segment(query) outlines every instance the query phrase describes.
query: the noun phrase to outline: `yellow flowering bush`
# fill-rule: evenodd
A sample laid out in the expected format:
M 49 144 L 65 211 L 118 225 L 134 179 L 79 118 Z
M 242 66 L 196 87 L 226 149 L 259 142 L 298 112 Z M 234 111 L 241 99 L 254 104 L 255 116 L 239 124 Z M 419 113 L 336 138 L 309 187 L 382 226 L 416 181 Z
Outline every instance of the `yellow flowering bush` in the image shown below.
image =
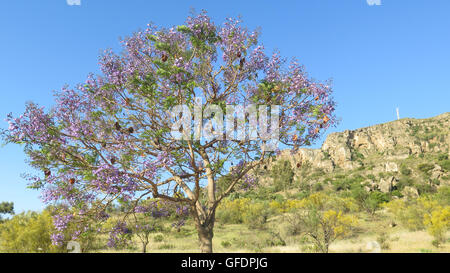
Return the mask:
M 436 240 L 432 243 L 436 246 L 438 246 L 446 241 L 446 233 L 450 228 L 450 206 L 443 207 L 438 205 L 430 214 L 424 214 L 424 224 L 427 228 L 428 231 Z

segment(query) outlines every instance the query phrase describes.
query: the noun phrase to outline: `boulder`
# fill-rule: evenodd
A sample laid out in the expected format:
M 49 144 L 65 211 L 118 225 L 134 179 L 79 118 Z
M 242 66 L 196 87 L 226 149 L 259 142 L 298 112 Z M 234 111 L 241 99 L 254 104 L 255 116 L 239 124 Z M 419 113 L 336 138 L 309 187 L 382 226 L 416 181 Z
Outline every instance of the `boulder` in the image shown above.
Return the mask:
M 407 186 L 402 190 L 402 195 L 406 198 L 410 199 L 419 197 L 419 193 L 417 189 L 413 187 Z
M 385 171 L 388 172 L 398 172 L 398 165 L 394 162 L 387 162 L 385 165 Z
M 379 187 L 380 191 L 384 193 L 388 193 L 392 191 L 393 187 L 397 184 L 397 181 L 395 177 L 392 176 L 384 179 L 382 177 L 380 180 Z

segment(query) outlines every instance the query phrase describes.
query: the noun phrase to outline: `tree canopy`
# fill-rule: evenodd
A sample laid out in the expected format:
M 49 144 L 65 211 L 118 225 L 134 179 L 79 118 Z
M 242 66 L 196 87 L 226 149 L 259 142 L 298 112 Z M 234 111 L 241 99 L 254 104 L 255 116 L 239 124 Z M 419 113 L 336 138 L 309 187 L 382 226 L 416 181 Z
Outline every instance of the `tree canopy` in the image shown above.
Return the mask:
M 73 88 L 66 86 L 54 93 L 56 105 L 48 110 L 32 102 L 27 103 L 25 113 L 18 117 L 8 115 L 9 129 L 3 132 L 5 142 L 23 144 L 31 166 L 41 171 L 42 175 L 29 175 L 30 187 L 41 190 L 44 202 L 64 206 L 57 212 L 68 220 L 82 223 L 88 219 L 103 220 L 105 208 L 117 201 L 130 203 L 126 217 L 143 210 L 138 208 L 144 198 L 171 202 L 188 207 L 197 227 L 202 251 L 212 251 L 211 243 L 216 209 L 219 202 L 231 192 L 237 183 L 251 179 L 251 170 L 283 147 L 297 148 L 311 143 L 336 121 L 330 83 L 321 83 L 310 78 L 303 67 L 294 59 L 289 61 L 276 52 L 267 56 L 259 38 L 259 32 L 246 29 L 240 20 L 228 18 L 222 25 L 215 24 L 205 12 L 187 17 L 184 25 L 168 28 L 151 25 L 122 40 L 123 50 L 120 54 L 106 49 L 100 58 L 101 75 L 90 74 L 85 82 Z M 230 185 L 217 194 L 216 181 L 226 175 Z M 220 130 L 220 120 L 235 130 L 237 137 Z M 228 120 L 217 113 L 235 109 L 242 106 Z M 267 149 L 267 145 L 275 136 L 279 149 Z M 254 112 L 258 119 L 258 124 L 252 123 L 251 110 L 259 106 L 259 111 Z M 174 128 L 186 136 L 180 139 L 173 136 Z M 183 113 L 173 110 L 182 105 Z M 259 132 L 252 136 L 252 128 Z

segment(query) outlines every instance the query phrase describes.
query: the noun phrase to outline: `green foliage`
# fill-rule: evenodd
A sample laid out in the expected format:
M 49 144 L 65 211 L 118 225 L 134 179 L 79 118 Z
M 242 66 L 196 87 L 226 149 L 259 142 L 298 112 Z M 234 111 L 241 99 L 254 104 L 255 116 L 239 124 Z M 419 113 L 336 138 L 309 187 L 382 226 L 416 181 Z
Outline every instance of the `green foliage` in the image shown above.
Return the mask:
M 173 249 L 176 247 L 172 244 L 165 243 L 165 244 L 160 245 L 158 248 L 161 250 L 166 250 Z
M 410 174 L 412 173 L 411 169 L 406 166 L 402 164 L 400 168 L 401 175 L 402 174 L 406 176 L 412 175 Z
M 238 224 L 243 223 L 247 225 L 250 229 L 263 229 L 265 224 L 272 212 L 267 203 L 258 201 L 252 201 L 248 198 L 241 198 L 232 200 L 228 199 L 224 200 L 218 208 L 216 214 L 218 219 L 221 223 L 232 224 Z
M 321 191 L 323 190 L 323 186 L 322 183 L 318 182 L 316 183 L 314 183 L 312 189 L 313 187 L 313 191 L 316 192 Z
M 280 191 L 288 189 L 292 184 L 294 175 L 290 162 L 286 160 L 279 160 L 273 167 L 270 175 L 271 177 L 276 191 Z
M 436 188 L 431 185 L 428 183 L 418 183 L 414 185 L 417 189 L 419 193 L 419 195 L 422 195 L 436 192 Z
M 330 154 L 326 151 L 322 151 L 325 161 L 326 160 L 330 159 Z
M 367 212 L 372 215 L 376 212 L 376 210 L 380 208 L 382 204 L 389 201 L 389 197 L 387 194 L 377 191 L 373 191 L 369 192 L 364 189 L 362 185 L 357 185 L 355 184 L 352 188 L 351 195 L 356 201 L 361 209 Z
M 271 213 L 271 211 L 267 208 L 270 207 L 266 204 L 262 203 L 254 203 L 249 205 L 247 210 L 245 212 L 242 217 L 243 218 L 243 222 L 251 229 L 264 229 L 264 225 L 265 225 Z
M 311 207 L 306 210 L 300 211 L 296 213 L 296 217 L 298 217 L 299 228 L 301 232 L 313 245 L 313 250 L 316 252 L 328 253 L 330 244 L 339 238 L 344 238 L 350 235 L 355 227 L 357 222 L 355 218 L 349 215 L 347 215 L 339 211 L 332 210 L 322 211 L 315 207 Z
M 367 177 L 369 179 L 375 181 L 376 179 L 376 177 L 372 174 L 368 174 Z
M 0 203 L 0 214 L 14 214 L 14 204 L 11 202 L 4 202 Z
M 163 242 L 164 240 L 164 236 L 160 234 L 159 234 L 155 236 L 154 236 L 153 240 L 156 242 Z
M 395 186 L 397 190 L 401 191 L 402 190 L 407 186 L 413 187 L 416 183 L 414 179 L 409 177 L 401 177 L 398 182 L 396 186 Z
M 350 178 L 350 177 L 339 179 L 333 182 L 332 183 L 334 190 L 337 191 L 349 190 L 351 189 L 353 185 L 359 185 L 363 180 L 364 182 L 364 177 L 363 177 L 359 175 Z
M 216 216 L 218 220 L 222 223 L 227 224 L 238 224 L 243 223 L 243 216 L 250 204 L 251 200 L 247 198 L 241 198 L 233 200 L 227 199 L 223 200 L 217 209 Z
M 231 242 L 227 241 L 223 241 L 222 240 L 221 245 L 223 248 L 227 248 L 231 247 Z
M 2 221 L 2 214 L 14 214 L 14 204 L 11 202 L 4 202 L 0 203 L 0 224 Z
M 437 157 L 438 161 L 450 160 L 449 159 L 449 158 L 448 154 L 442 154 L 438 155 L 438 159 Z
M 447 171 L 450 171 L 450 160 L 444 160 L 440 162 L 439 163 L 439 164 L 442 168 L 443 169 Z
M 376 240 L 379 243 L 382 250 L 389 250 L 390 248 L 390 241 L 391 239 L 388 233 L 384 231 L 382 231 L 378 236 Z
M 351 156 L 352 160 L 363 160 L 365 158 L 363 154 L 358 151 L 354 150 L 352 150 Z
M 439 247 L 443 243 L 447 242 L 446 232 L 450 230 L 450 206 L 443 207 L 439 206 L 434 208 L 432 212 L 424 215 L 424 223 L 429 233 L 434 237 L 433 246 Z
M 13 253 L 37 253 L 42 252 L 46 253 L 53 252 L 67 252 L 67 250 L 52 245 L 51 236 L 53 232 L 53 224 L 50 212 L 45 211 L 42 213 L 32 212 L 22 213 L 17 215 L 0 225 L 0 249 L 2 252 Z
M 427 174 L 434 168 L 434 165 L 429 163 L 425 163 L 418 165 L 418 168 L 422 173 Z

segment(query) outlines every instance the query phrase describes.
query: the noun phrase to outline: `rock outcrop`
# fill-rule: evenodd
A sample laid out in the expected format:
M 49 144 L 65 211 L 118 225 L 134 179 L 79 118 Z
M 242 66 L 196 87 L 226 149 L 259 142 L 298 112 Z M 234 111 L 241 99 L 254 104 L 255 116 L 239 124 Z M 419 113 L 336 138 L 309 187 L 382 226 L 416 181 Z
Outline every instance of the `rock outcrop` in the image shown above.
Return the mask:
M 377 187 L 381 192 L 388 192 L 395 188 L 404 160 L 415 158 L 423 158 L 425 154 L 445 154 L 450 155 L 449 149 L 450 145 L 450 112 L 428 119 L 414 119 L 408 118 L 368 127 L 336 133 L 331 133 L 326 139 L 320 149 L 310 149 L 302 148 L 293 154 L 288 150 L 282 151 L 278 158 L 290 161 L 292 167 L 297 173 L 305 166 L 315 169 L 319 169 L 326 173 L 332 173 L 338 171 L 353 171 L 365 169 L 371 174 L 388 173 L 383 178 L 371 181 L 369 188 Z M 438 165 L 430 171 L 430 179 L 439 180 L 446 176 L 447 172 Z M 407 188 L 408 195 L 415 196 L 415 190 Z M 271 162 L 266 167 L 271 168 Z M 443 181 L 444 184 L 449 182 Z

